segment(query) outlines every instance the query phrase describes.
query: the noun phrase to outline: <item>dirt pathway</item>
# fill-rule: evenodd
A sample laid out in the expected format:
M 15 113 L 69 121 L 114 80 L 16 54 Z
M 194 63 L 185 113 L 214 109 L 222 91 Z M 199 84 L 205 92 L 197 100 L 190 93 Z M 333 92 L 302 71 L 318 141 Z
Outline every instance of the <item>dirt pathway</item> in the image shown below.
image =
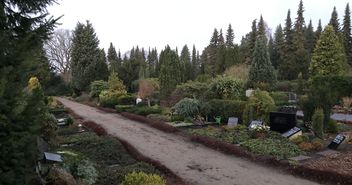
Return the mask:
M 310 185 L 316 183 L 289 175 L 272 168 L 267 168 L 237 157 L 226 155 L 203 146 L 186 140 L 185 138 L 172 134 L 168 134 L 140 123 L 127 119 L 117 114 L 106 113 L 91 107 L 67 100 L 59 97 L 58 100 L 68 107 L 75 111 L 75 113 L 87 120 L 91 120 L 101 125 L 112 135 L 117 136 L 127 141 L 143 154 L 148 157 L 159 161 L 179 176 L 189 182 L 201 185 Z

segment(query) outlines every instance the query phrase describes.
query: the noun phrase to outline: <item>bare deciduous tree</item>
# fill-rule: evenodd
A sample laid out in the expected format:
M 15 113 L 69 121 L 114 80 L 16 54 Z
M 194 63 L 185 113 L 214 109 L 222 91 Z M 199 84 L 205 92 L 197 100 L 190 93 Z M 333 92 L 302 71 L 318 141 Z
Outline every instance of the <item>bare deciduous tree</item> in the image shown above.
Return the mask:
M 47 41 L 45 45 L 45 50 L 51 66 L 54 70 L 62 76 L 65 82 L 70 82 L 71 80 L 71 71 L 70 58 L 72 42 L 72 32 L 69 30 L 60 29 L 55 31 L 50 40 Z

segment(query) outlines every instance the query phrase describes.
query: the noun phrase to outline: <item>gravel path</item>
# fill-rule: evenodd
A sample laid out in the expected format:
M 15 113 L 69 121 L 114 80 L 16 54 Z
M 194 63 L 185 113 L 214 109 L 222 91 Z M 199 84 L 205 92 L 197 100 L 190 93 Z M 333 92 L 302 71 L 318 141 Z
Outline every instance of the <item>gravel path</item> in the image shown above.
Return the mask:
M 106 113 L 91 107 L 84 105 L 62 98 L 56 98 L 67 107 L 71 108 L 75 113 L 81 116 L 86 120 L 91 120 L 103 126 L 109 134 L 119 137 L 127 141 L 143 154 L 148 157 L 159 161 L 179 176 L 192 184 L 205 185 L 312 185 L 316 183 L 286 174 L 276 169 L 264 167 L 237 157 L 226 155 L 198 144 L 189 141 L 183 137 L 173 134 L 168 134 L 135 121 L 129 120 L 117 114 Z

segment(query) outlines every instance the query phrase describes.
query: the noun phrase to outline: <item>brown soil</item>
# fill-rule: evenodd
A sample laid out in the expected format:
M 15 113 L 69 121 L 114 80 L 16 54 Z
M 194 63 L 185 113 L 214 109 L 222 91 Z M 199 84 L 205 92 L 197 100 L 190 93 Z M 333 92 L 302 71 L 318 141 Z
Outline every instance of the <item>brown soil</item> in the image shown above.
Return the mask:
M 348 176 L 352 174 L 352 152 L 348 152 L 346 153 L 342 153 L 330 155 L 326 157 L 323 157 L 313 161 L 311 161 L 305 164 L 305 166 L 312 169 L 316 169 L 330 171 L 334 172 L 339 174 Z
M 192 142 L 185 138 L 174 134 L 166 133 L 123 117 L 117 114 L 106 113 L 91 107 L 61 98 L 58 98 L 65 106 L 74 110 L 76 114 L 87 120 L 91 120 L 99 124 L 107 130 L 108 134 L 112 135 L 124 140 L 132 145 L 142 154 L 156 161 L 158 161 L 178 176 L 193 184 L 208 185 L 218 184 L 225 185 L 235 185 L 233 184 L 250 185 L 263 185 L 268 184 L 273 185 L 286 184 L 291 185 L 298 184 L 302 185 L 309 184 L 316 184 L 316 183 L 287 174 L 277 169 L 264 167 L 244 159 L 226 155 L 203 146 Z

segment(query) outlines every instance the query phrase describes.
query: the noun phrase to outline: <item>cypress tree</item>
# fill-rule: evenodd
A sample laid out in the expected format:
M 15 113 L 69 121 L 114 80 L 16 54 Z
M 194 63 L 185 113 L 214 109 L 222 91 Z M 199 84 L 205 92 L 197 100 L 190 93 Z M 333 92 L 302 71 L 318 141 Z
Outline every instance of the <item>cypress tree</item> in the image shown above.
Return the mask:
M 258 83 L 267 83 L 271 85 L 273 85 L 276 81 L 276 77 L 274 69 L 271 63 L 269 55 L 265 37 L 263 35 L 259 35 L 256 42 L 255 49 L 253 55 L 253 60 L 249 73 L 249 78 L 248 83 L 249 81 L 250 86 L 254 86 Z
M 96 69 L 96 67 L 102 65 L 103 67 L 99 69 L 105 68 L 106 63 L 102 59 L 102 51 L 98 48 L 99 42 L 93 27 L 91 23 L 88 20 L 85 26 L 83 23 L 78 23 L 74 31 L 73 39 L 72 44 L 73 45 L 71 54 L 72 82 L 74 88 L 78 91 L 83 91 L 88 89 L 91 82 L 95 80 L 106 80 L 109 73 L 101 74 L 101 71 Z
M 343 33 L 343 38 L 345 50 L 346 55 L 348 63 L 348 64 L 352 66 L 352 44 L 351 27 L 351 23 L 349 3 L 348 2 L 345 9 L 345 13 L 343 23 L 343 29 L 342 27 Z
M 336 8 L 334 5 L 333 11 L 331 15 L 330 22 L 329 20 L 329 25 L 331 25 L 334 29 L 334 30 L 337 35 L 340 31 L 340 26 L 338 16 L 336 9 Z
M 269 56 L 273 66 L 275 69 L 274 60 L 275 57 L 274 54 L 275 56 L 274 41 L 272 37 L 272 36 L 269 37 L 268 48 Z
M 158 64 L 158 57 L 157 50 L 158 49 L 154 48 L 150 51 L 149 49 L 149 53 L 147 59 L 148 67 L 149 65 L 150 76 L 154 78 L 158 77 L 159 74 L 157 73 L 159 72 L 158 69 L 159 69 Z
M 281 25 L 281 23 L 276 29 L 274 36 L 273 51 L 273 52 L 271 56 L 272 65 L 273 65 L 275 69 L 279 69 L 278 68 L 282 63 L 283 61 L 285 42 L 283 31 Z
M 192 68 L 190 52 L 187 45 L 185 45 L 182 50 L 181 53 L 180 58 L 180 62 L 182 66 L 181 65 L 182 72 L 181 70 L 182 76 L 182 82 L 187 82 L 187 81 L 192 79 Z
M 181 65 L 177 54 L 175 51 L 171 50 L 169 46 L 166 46 L 165 50 L 163 50 L 160 54 L 160 60 L 161 66 L 159 79 L 160 81 L 160 93 L 162 97 L 163 98 L 167 98 L 173 91 L 176 87 L 176 85 L 180 84 L 181 82 L 181 70 L 180 72 Z
M 191 73 L 191 80 L 192 80 L 196 79 L 197 75 L 198 75 L 200 70 L 200 66 L 198 57 L 199 53 L 198 54 L 195 46 L 194 44 L 192 50 L 191 66 L 192 64 Z
M 311 76 L 321 75 L 325 76 L 330 75 L 341 75 L 345 74 L 347 65 L 343 45 L 342 45 L 338 36 L 335 32 L 333 26 L 329 25 L 325 27 L 325 28 L 321 35 L 320 39 L 318 41 L 316 46 L 312 57 L 312 61 L 309 68 Z
M 107 60 L 110 68 L 110 71 L 113 71 L 118 72 L 118 68 L 120 67 L 121 63 L 119 63 L 119 58 L 115 49 L 115 48 L 111 42 L 108 50 Z

